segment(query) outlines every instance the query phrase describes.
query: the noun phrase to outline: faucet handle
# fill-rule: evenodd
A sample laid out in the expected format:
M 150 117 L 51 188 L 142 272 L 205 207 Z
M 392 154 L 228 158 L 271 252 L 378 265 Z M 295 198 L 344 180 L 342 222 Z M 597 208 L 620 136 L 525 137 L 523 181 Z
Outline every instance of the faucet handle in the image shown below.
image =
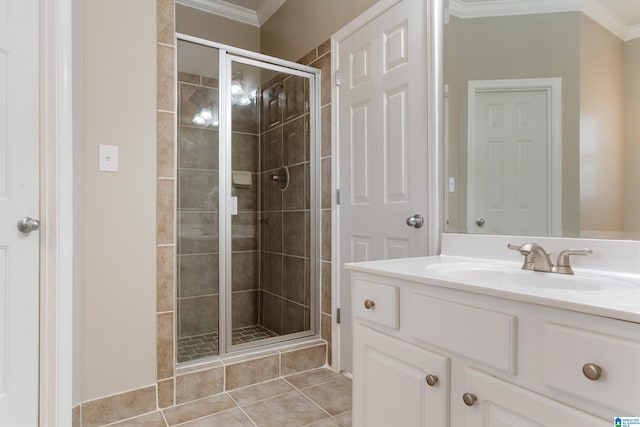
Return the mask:
M 560 252 L 557 259 L 556 266 L 554 266 L 552 272 L 556 273 L 565 274 L 574 274 L 573 270 L 570 264 L 570 255 L 581 255 L 585 256 L 593 253 L 593 250 L 589 248 L 584 249 L 567 249 Z
M 530 254 L 531 252 L 530 248 L 530 244 L 526 244 L 518 245 L 510 243 L 506 246 L 512 250 L 519 251 L 521 254 L 526 256 Z
M 521 255 L 525 256 L 524 265 L 523 263 L 522 269 L 529 270 L 534 270 L 535 265 L 533 256 L 532 251 L 532 243 L 527 243 L 520 245 L 510 243 L 506 246 L 510 249 L 515 251 L 519 251 Z

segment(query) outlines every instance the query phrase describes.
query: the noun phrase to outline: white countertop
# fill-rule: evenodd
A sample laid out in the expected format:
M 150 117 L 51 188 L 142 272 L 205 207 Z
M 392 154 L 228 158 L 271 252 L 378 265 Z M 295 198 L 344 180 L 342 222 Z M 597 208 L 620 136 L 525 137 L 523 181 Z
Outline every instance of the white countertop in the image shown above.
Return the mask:
M 457 256 L 440 255 L 428 257 L 410 258 L 345 264 L 345 268 L 355 271 L 373 274 L 446 288 L 454 289 L 574 311 L 640 323 L 640 274 L 605 273 L 599 270 L 590 270 L 575 268 L 575 275 L 566 275 L 521 270 L 522 262 L 509 262 Z

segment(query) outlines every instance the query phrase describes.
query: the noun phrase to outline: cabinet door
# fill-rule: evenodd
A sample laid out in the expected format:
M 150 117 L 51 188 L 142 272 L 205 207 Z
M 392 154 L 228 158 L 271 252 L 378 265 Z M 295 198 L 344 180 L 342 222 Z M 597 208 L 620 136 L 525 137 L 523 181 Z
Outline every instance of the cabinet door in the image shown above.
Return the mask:
M 449 362 L 447 358 L 390 337 L 361 325 L 356 325 L 354 329 L 354 377 L 353 426 L 372 427 L 418 427 L 422 426 L 435 427 L 448 425 Z M 426 379 L 427 374 L 437 376 L 438 380 L 433 386 L 428 385 Z
M 465 393 L 470 393 L 475 395 L 477 399 L 472 406 L 466 406 L 463 400 L 463 396 L 452 395 L 452 410 L 464 412 L 466 417 L 465 427 L 516 427 L 565 426 L 598 427 L 612 426 L 612 420 L 606 421 L 555 401 L 551 399 L 503 381 L 472 368 L 467 368 L 465 372 Z

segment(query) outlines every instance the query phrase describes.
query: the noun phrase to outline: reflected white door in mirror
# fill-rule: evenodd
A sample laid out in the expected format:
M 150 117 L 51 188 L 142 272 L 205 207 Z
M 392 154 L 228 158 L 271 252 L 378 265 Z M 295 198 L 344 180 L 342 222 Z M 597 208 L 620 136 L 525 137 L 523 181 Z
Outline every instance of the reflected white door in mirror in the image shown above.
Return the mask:
M 444 0 L 444 17 L 443 82 L 448 89 L 447 106 L 445 175 L 457 184 L 446 193 L 446 231 L 460 233 L 506 234 L 640 240 L 640 120 L 640 21 L 640 2 L 636 0 L 596 0 L 582 1 L 560 0 Z M 499 162 L 498 153 L 509 154 L 499 145 L 507 143 L 519 148 L 532 147 L 533 135 L 526 132 L 502 135 L 493 133 L 501 128 L 501 117 L 509 125 L 508 110 L 499 111 L 505 100 L 487 99 L 485 111 L 493 116 L 476 126 L 472 117 L 478 106 L 470 99 L 472 86 L 480 82 L 488 82 L 561 79 L 558 124 L 549 126 L 549 136 L 556 138 L 551 144 L 559 153 L 539 154 L 520 152 L 520 160 L 507 156 Z M 534 196 L 545 186 L 542 179 L 537 180 L 538 190 L 527 182 L 525 169 L 521 175 L 507 172 L 525 157 L 532 173 L 539 177 L 550 171 L 561 171 L 560 175 L 545 187 L 552 192 L 550 204 L 551 222 L 546 230 Z M 474 139 L 487 139 L 488 156 L 474 156 Z M 518 214 L 509 218 L 509 203 L 514 203 Z M 531 103 L 515 101 L 517 110 Z M 482 212 L 473 212 L 478 201 Z M 507 215 L 507 220 L 491 216 Z M 486 168 L 487 173 L 475 173 Z M 557 167 L 548 163 L 558 162 Z
M 467 231 L 471 233 L 492 234 L 547 235 L 559 235 L 561 231 L 561 79 L 557 78 L 541 79 L 521 79 L 468 81 L 468 120 Z

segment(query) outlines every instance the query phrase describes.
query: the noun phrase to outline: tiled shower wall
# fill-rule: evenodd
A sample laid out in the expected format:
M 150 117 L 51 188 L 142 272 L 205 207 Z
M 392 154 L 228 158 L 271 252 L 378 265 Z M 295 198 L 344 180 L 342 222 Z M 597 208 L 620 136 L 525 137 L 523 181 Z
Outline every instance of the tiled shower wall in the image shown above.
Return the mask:
M 278 75 L 265 84 L 261 94 L 262 115 L 261 154 L 262 195 L 261 200 L 262 215 L 261 276 L 261 325 L 279 334 L 287 334 L 309 330 L 310 308 L 310 175 L 309 94 L 309 83 L 304 77 Z M 270 178 L 283 166 L 288 169 L 289 177 L 288 186 L 282 190 L 277 182 Z
M 321 109 L 321 189 L 321 214 L 318 218 L 321 222 L 321 256 L 320 311 L 320 327 L 321 337 L 328 342 L 328 352 L 327 357 L 328 363 L 332 364 L 332 316 L 333 312 L 331 290 L 332 285 L 331 268 L 331 217 L 332 211 L 331 168 L 332 155 L 331 136 L 331 90 L 332 86 L 331 75 L 331 41 L 327 40 L 301 58 L 298 63 L 311 66 L 321 70 L 321 95 L 320 99 Z

